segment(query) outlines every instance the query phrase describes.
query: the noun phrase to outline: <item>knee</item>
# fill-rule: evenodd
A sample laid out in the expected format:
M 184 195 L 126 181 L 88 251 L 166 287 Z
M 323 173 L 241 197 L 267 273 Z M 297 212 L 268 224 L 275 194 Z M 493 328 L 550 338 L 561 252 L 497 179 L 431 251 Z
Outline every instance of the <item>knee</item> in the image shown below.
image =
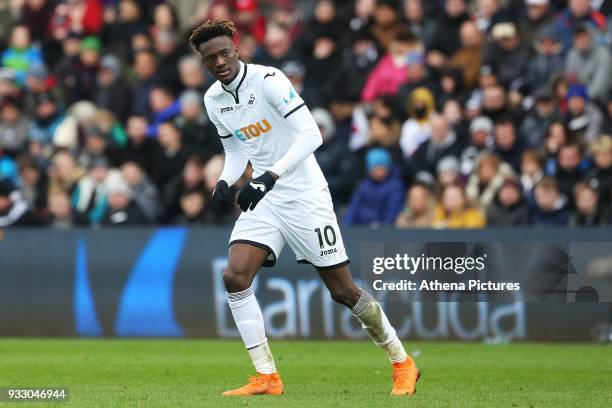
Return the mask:
M 235 263 L 230 262 L 225 270 L 223 274 L 223 279 L 226 290 L 231 293 L 235 292 L 239 292 L 247 289 L 251 286 L 252 280 L 251 276 L 250 269 L 247 264 L 239 263 Z
M 357 287 L 353 286 L 352 287 L 348 287 L 330 288 L 330 293 L 333 300 L 349 308 L 351 308 L 356 304 L 359 299 L 361 295 L 361 291 Z

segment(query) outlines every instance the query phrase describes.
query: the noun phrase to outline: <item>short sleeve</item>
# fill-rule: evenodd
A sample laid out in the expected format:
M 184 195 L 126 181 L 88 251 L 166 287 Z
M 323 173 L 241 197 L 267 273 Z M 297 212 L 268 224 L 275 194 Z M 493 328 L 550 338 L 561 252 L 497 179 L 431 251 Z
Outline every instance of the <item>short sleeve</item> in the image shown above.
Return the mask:
M 263 92 L 266 100 L 278 110 L 285 118 L 293 113 L 306 105 L 300 95 L 296 92 L 293 86 L 287 77 L 279 70 L 270 68 L 268 72 L 264 72 L 264 78 L 262 82 Z
M 215 109 L 213 104 L 208 98 L 204 98 L 204 102 L 206 110 L 208 116 L 210 121 L 214 124 L 220 137 L 224 138 L 230 136 L 231 132 L 227 130 L 217 118 Z

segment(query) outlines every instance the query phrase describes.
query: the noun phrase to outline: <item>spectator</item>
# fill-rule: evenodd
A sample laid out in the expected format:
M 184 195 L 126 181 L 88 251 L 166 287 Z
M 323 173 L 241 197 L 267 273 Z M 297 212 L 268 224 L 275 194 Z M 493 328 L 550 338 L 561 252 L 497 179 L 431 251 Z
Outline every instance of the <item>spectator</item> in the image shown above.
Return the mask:
M 400 86 L 408 80 L 408 57 L 413 53 L 418 52 L 416 39 L 412 33 L 405 31 L 399 33 L 390 43 L 388 53 L 382 57 L 369 76 L 361 94 L 362 101 L 367 102 L 371 102 L 378 97 L 386 94 L 393 95 L 397 94 Z
M 534 199 L 531 204 L 530 215 L 530 223 L 536 227 L 551 226 L 567 226 L 570 214 L 568 207 L 568 198 L 561 194 L 554 178 L 549 177 L 545 177 L 535 186 Z
M 77 212 L 79 217 L 85 218 L 90 225 L 99 225 L 103 220 L 107 212 L 108 204 L 108 196 L 109 186 L 119 183 L 124 183 L 118 170 L 109 168 L 108 162 L 103 156 L 91 161 L 87 175 L 79 181 L 72 195 L 72 203 L 73 207 Z
M 158 58 L 158 64 L 157 73 L 160 83 L 177 90 L 181 87 L 178 67 L 179 62 L 186 52 L 186 48 L 180 44 L 178 34 L 170 30 L 166 30 L 158 33 L 154 38 L 154 45 Z
M 541 32 L 542 28 L 546 26 L 556 27 L 553 25 L 554 11 L 550 4 L 550 0 L 526 0 L 526 11 L 524 16 L 519 25 L 519 31 L 525 44 L 530 44 L 534 42 Z
M 74 191 L 79 180 L 85 175 L 85 171 L 78 166 L 73 156 L 68 151 L 60 151 L 53 156 L 51 166 L 48 170 L 49 182 L 49 190 L 61 190 L 66 192 L 71 195 Z
M 346 148 L 348 140 L 345 135 L 340 135 L 336 133 L 336 126 L 330 113 L 322 108 L 316 108 L 311 112 L 320 130 L 323 141 L 322 145 L 315 151 L 315 156 L 327 180 L 330 191 L 335 205 L 345 205 L 349 202 L 355 178 L 354 173 L 356 169 L 355 156 Z
M 180 201 L 182 196 L 185 192 L 198 190 L 205 191 L 204 176 L 204 171 L 205 161 L 199 156 L 191 156 L 186 162 L 181 174 L 177 175 L 167 182 L 162 192 L 162 196 L 164 208 L 164 219 L 168 222 L 172 222 L 180 213 Z
M 426 171 L 433 175 L 439 162 L 443 157 L 450 156 L 459 157 L 462 147 L 454 130 L 450 129 L 447 121 L 442 115 L 436 114 L 431 117 L 430 123 L 431 125 L 431 135 L 430 139 L 421 144 L 414 153 L 408 164 L 412 174 L 415 174 L 419 171 Z
M 612 136 L 608 135 L 602 135 L 590 144 L 590 153 L 592 158 L 593 166 L 586 174 L 585 177 L 590 187 L 596 189 L 600 198 L 600 205 L 604 207 L 606 203 L 612 196 Z
M 199 59 L 193 55 L 188 55 L 181 58 L 178 63 L 178 67 L 179 77 L 182 87 L 188 90 L 192 90 L 202 95 L 204 94 L 212 82 L 206 73 Z M 241 57 L 242 55 L 242 47 L 241 49 Z
M 404 25 L 401 20 L 401 16 L 397 8 L 397 2 L 393 0 L 377 0 L 372 16 L 371 23 L 369 27 L 370 32 L 377 42 L 378 47 L 381 52 L 385 52 L 390 51 L 392 42 L 396 39 L 400 32 L 404 30 Z
M 526 150 L 522 156 L 520 182 L 521 180 L 522 189 L 527 197 L 531 198 L 535 186 L 544 176 L 544 164 L 541 156 L 534 150 Z
M 502 85 L 509 87 L 513 81 L 521 80 L 525 77 L 527 70 L 527 66 L 531 57 L 529 47 L 523 43 L 518 34 L 517 29 L 515 24 L 511 22 L 499 22 L 492 29 L 491 34 L 493 42 L 486 47 L 483 58 L 483 64 L 490 67 Z
M 461 175 L 468 176 L 473 172 L 477 159 L 481 154 L 492 151 L 494 142 L 493 132 L 494 128 L 493 122 L 487 116 L 480 116 L 471 121 L 469 129 L 470 137 L 469 144 L 462 150 L 460 158 L 460 165 Z
M 579 227 L 597 227 L 606 226 L 610 221 L 604 211 L 599 204 L 600 201 L 598 191 L 587 183 L 581 182 L 574 187 L 574 200 L 576 204 L 576 213 L 572 215 L 569 224 L 570 226 Z
M 576 183 L 584 177 L 585 173 L 585 164 L 583 163 L 582 148 L 579 143 L 573 141 L 565 144 L 560 147 L 557 157 L 557 161 L 556 170 L 554 175 L 559 189 L 563 194 L 569 198 L 574 197 L 573 193 Z M 573 205 L 573 200 L 569 200 Z
M 508 163 L 502 161 L 498 155 L 485 153 L 481 156 L 478 159 L 475 171 L 470 177 L 466 186 L 466 198 L 472 202 L 477 203 L 482 207 L 486 208 L 492 203 L 503 183 L 506 179 L 515 177 L 514 171 Z
M 566 58 L 565 67 L 567 76 L 576 80 L 585 85 L 587 89 L 587 93 L 592 100 L 604 104 L 607 102 L 608 90 L 611 84 L 612 76 L 610 69 L 612 61 L 609 50 L 604 46 L 596 44 L 587 26 L 583 25 L 579 25 L 574 30 L 574 37 L 573 46 L 569 51 Z
M 100 224 L 107 226 L 130 226 L 146 224 L 146 219 L 139 207 L 132 199 L 132 193 L 129 187 L 123 180 L 120 179 L 108 184 L 107 189 L 108 205 L 106 206 L 104 215 Z
M 42 222 L 46 216 L 48 180 L 46 176 L 36 164 L 34 160 L 28 156 L 21 156 L 18 161 L 20 182 L 20 192 L 21 196 L 26 203 L 33 218 L 38 222 Z
M 122 0 L 118 2 L 118 13 L 116 21 L 104 26 L 102 33 L 102 37 L 109 46 L 109 50 L 124 60 L 128 57 L 133 37 L 138 34 L 142 34 L 147 32 L 147 26 L 143 18 L 142 11 L 138 1 L 134 0 Z
M 0 66 L 10 68 L 14 71 L 16 81 L 22 88 L 25 84 L 26 74 L 31 67 L 43 64 L 42 52 L 31 44 L 30 32 L 25 25 L 17 25 L 12 29 L 10 43 L 7 49 L 0 54 Z
M 46 223 L 47 226 L 55 229 L 65 230 L 70 229 L 78 225 L 78 221 L 72 209 L 69 195 L 64 191 L 60 189 L 54 189 L 49 191 L 48 198 L 47 196 L 49 214 Z
M 19 191 L 15 190 L 8 182 L 0 180 L 0 228 L 35 225 L 35 223 L 29 211 L 27 203 L 22 197 Z
M 505 162 L 509 164 L 515 172 L 520 172 L 521 158 L 524 147 L 523 143 L 516 133 L 516 130 L 513 123 L 510 119 L 506 118 L 497 122 L 495 126 L 495 143 L 494 152 L 500 156 Z
M 207 201 L 204 195 L 204 192 L 200 190 L 194 190 L 190 191 L 187 191 L 180 196 L 180 207 L 181 211 L 174 221 L 174 223 L 192 226 L 204 226 L 212 223 L 212 214 L 206 209 Z
M 408 80 L 401 86 L 395 95 L 396 102 L 398 110 L 403 113 L 402 118 L 406 118 L 406 109 L 409 102 L 410 96 L 416 89 L 423 88 L 429 90 L 436 97 L 442 98 L 442 90 L 438 83 L 438 78 L 431 74 L 425 63 L 423 56 L 419 51 L 410 54 L 406 60 L 408 76 Z M 393 97 L 393 94 L 386 94 L 390 97 Z M 440 105 L 438 102 L 436 106 Z
M 159 127 L 159 137 L 158 137 L 160 148 L 155 159 L 153 179 L 160 192 L 165 190 L 168 182 L 178 174 L 181 174 L 187 158 L 187 154 L 183 146 L 181 133 L 172 122 L 164 122 Z
M 148 223 L 153 223 L 158 221 L 162 214 L 159 194 L 154 184 L 148 178 L 141 167 L 136 162 L 128 161 L 121 166 L 122 176 L 132 193 L 132 199 L 137 204 Z
M 150 94 L 157 81 L 156 73 L 157 69 L 157 64 L 154 54 L 150 51 L 143 50 L 136 53 L 134 60 L 133 68 L 135 75 L 135 80 L 132 86 L 132 114 L 140 116 L 149 116 L 151 112 L 151 108 L 149 104 Z
M 533 44 L 535 54 L 528 63 L 526 80 L 532 89 L 542 88 L 550 85 L 550 79 L 563 72 L 565 63 L 563 55 L 563 45 L 560 43 L 557 28 L 553 23 L 540 28 L 534 41 L 528 44 Z
M 556 23 L 562 35 L 564 47 L 567 49 L 571 47 L 572 37 L 572 32 L 579 26 L 586 26 L 596 34 L 596 39 L 598 43 L 602 41 L 606 27 L 606 18 L 599 12 L 592 9 L 591 4 L 591 0 L 568 0 L 567 8 L 560 13 L 556 19 Z
M 32 139 L 33 134 L 37 134 L 36 139 L 46 146 L 50 145 L 54 139 L 56 130 L 65 118 L 64 114 L 61 111 L 56 98 L 52 93 L 42 93 L 37 95 L 35 99 L 34 120 L 30 127 L 30 139 Z
M 437 179 L 438 184 L 442 189 L 448 185 L 460 183 L 459 160 L 454 156 L 449 156 L 441 159 L 438 164 L 436 169 Z
M 149 99 L 152 112 L 148 135 L 155 138 L 158 134 L 158 127 L 165 122 L 174 120 L 179 115 L 181 108 L 180 102 L 176 97 L 172 89 L 163 85 L 156 85 L 151 91 Z
M 32 37 L 33 41 L 44 41 L 47 33 L 48 26 L 53 13 L 53 5 L 51 0 L 31 0 L 26 2 L 22 10 L 22 22 L 28 29 Z
M 463 82 L 468 89 L 474 89 L 478 84 L 478 79 L 482 62 L 481 59 L 483 45 L 484 41 L 481 33 L 474 22 L 470 21 L 466 21 L 461 26 L 460 30 L 461 46 L 451 57 L 448 64 L 449 68 L 456 68 L 462 70 Z
M 127 129 L 128 139 L 127 144 L 123 152 L 123 157 L 124 161 L 132 161 L 138 164 L 147 174 L 152 175 L 155 170 L 155 160 L 159 153 L 160 147 L 157 139 L 147 137 L 148 127 L 148 122 L 145 116 L 130 116 L 127 122 Z
M 435 200 L 430 186 L 421 182 L 415 182 L 409 189 L 407 194 L 405 207 L 396 219 L 395 226 L 399 228 L 430 228 L 432 224 L 435 205 Z
M 565 121 L 570 131 L 580 135 L 588 142 L 592 141 L 599 135 L 603 125 L 604 117 L 597 105 L 589 100 L 588 92 L 585 86 L 580 84 L 575 84 L 570 86 L 567 95 L 568 110 Z
M 486 211 L 487 219 L 487 225 L 491 227 L 505 227 L 524 226 L 528 224 L 529 218 L 529 208 L 526 201 L 522 196 L 521 189 L 519 182 L 513 178 L 505 178 L 493 201 Z
M 441 201 L 437 206 L 435 210 L 432 226 L 436 228 L 448 228 L 452 229 L 459 228 L 482 228 L 486 226 L 486 219 L 479 209 L 473 208 L 467 205 L 465 194 L 461 185 L 453 184 L 444 188 Z
M 546 134 L 547 129 L 552 123 L 561 119 L 560 113 L 555 105 L 553 96 L 548 87 L 535 89 L 534 96 L 535 102 L 533 107 L 523 120 L 521 127 L 521 135 L 525 138 L 528 148 L 537 148 L 543 144 Z
M 404 16 L 409 25 L 411 31 L 427 46 L 432 43 L 436 30 L 436 22 L 426 17 L 423 5 L 423 0 L 404 0 Z
M 390 153 L 382 148 L 373 148 L 367 153 L 366 160 L 368 175 L 366 179 L 360 182 L 352 198 L 345 220 L 346 226 L 363 225 L 388 225 L 393 223 L 401 209 L 404 198 L 404 189 L 398 171 L 394 168 Z
M 100 55 L 102 51 L 102 43 L 98 37 L 90 36 L 83 39 L 80 44 L 79 61 L 68 70 L 65 74 L 66 75 L 63 79 L 64 91 L 68 105 L 84 100 L 93 101 L 95 97 L 97 85 L 98 71 L 100 63 Z
M 569 131 L 563 122 L 555 121 L 549 126 L 544 143 L 543 149 L 545 164 L 545 172 L 548 176 L 554 174 L 556 166 L 556 158 L 559 150 L 562 145 L 568 142 L 570 138 Z
M 446 59 L 452 56 L 461 46 L 461 41 L 460 30 L 463 23 L 470 19 L 467 10 L 467 5 L 465 0 L 445 0 L 444 5 L 444 10 L 437 22 L 436 30 L 431 43 L 429 44 L 429 52 L 427 56 L 427 61 L 429 65 L 435 68 L 439 68 L 446 64 Z
M 408 158 L 412 156 L 419 146 L 430 138 L 431 130 L 431 119 L 435 112 L 435 102 L 433 94 L 426 88 L 422 87 L 414 90 L 409 96 L 406 108 L 409 117 L 404 123 L 401 131 L 400 144 L 404 157 Z
M 206 160 L 215 155 L 223 152 L 220 139 L 215 128 L 204 111 L 203 100 L 201 95 L 194 91 L 186 91 L 181 96 L 179 100 L 180 106 L 180 113 L 175 120 L 176 125 L 182 134 L 186 151 L 189 154 L 198 154 Z
M 23 113 L 19 104 L 19 100 L 13 97 L 6 97 L 0 101 L 0 147 L 5 153 L 14 157 L 20 153 L 24 152 L 27 143 L 28 133 L 28 129 L 30 125 L 30 121 L 27 116 Z
M 264 42 L 264 46 L 260 53 L 256 55 L 255 62 L 262 65 L 272 66 L 280 69 L 285 62 L 296 59 L 295 51 L 292 50 L 292 45 L 291 38 L 287 29 L 276 24 L 272 24 L 267 28 Z
M 256 0 L 237 0 L 235 4 L 236 13 L 235 14 L 235 21 L 239 35 L 243 35 L 247 33 L 253 35 L 258 44 L 263 43 L 265 37 L 266 27 L 266 20 L 264 16 L 259 13 Z M 315 15 L 316 13 L 317 7 L 315 7 Z
M 109 109 L 121 122 L 125 122 L 131 110 L 132 103 L 131 100 L 131 93 L 129 87 L 121 75 L 121 64 L 118 58 L 113 55 L 105 55 L 100 62 L 100 67 L 97 74 L 97 89 L 95 93 L 95 102 L 101 108 Z

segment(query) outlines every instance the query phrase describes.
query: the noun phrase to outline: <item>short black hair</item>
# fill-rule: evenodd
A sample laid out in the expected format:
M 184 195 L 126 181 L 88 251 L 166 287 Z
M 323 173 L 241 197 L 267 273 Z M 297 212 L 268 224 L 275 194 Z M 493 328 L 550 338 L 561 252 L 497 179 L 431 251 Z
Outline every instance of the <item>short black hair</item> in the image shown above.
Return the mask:
M 214 38 L 221 36 L 226 36 L 233 40 L 237 30 L 235 25 L 232 21 L 226 20 L 208 20 L 194 29 L 189 38 L 189 42 L 193 48 L 197 51 L 200 45 Z

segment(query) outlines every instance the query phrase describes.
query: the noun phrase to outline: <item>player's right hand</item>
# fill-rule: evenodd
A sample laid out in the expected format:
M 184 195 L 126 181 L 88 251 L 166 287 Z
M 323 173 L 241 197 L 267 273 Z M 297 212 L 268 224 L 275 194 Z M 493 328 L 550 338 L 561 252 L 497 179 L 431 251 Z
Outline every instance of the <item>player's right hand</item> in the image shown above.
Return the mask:
M 214 205 L 221 206 L 227 206 L 233 204 L 233 190 L 228 186 L 227 182 L 223 180 L 219 180 L 212 194 L 212 201 Z

